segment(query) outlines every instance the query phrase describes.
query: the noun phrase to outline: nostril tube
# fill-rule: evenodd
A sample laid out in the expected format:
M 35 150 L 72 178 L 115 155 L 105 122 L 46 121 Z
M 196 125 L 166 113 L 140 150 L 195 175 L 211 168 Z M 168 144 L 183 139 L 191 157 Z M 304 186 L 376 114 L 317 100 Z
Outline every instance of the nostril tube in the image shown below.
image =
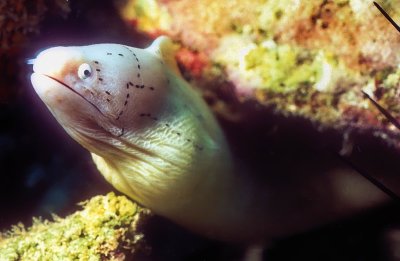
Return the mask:
M 28 59 L 26 60 L 26 64 L 31 65 L 33 65 L 36 59 L 34 58 L 30 58 L 32 59 Z

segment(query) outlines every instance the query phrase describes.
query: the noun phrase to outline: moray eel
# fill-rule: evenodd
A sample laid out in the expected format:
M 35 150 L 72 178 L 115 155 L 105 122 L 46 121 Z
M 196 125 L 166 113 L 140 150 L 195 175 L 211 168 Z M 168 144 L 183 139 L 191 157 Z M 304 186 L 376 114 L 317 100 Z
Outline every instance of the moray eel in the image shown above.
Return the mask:
M 376 204 L 386 198 L 377 189 L 344 166 L 323 157 L 307 168 L 300 157 L 283 165 L 277 174 L 253 175 L 234 159 L 225 137 L 215 118 L 203 100 L 182 77 L 175 62 L 173 46 L 169 38 L 159 37 L 145 50 L 117 44 L 100 44 L 78 47 L 55 47 L 42 51 L 33 62 L 31 81 L 35 90 L 57 120 L 73 139 L 89 150 L 99 171 L 116 189 L 155 212 L 197 233 L 220 240 L 253 242 L 267 240 L 292 234 L 316 226 Z

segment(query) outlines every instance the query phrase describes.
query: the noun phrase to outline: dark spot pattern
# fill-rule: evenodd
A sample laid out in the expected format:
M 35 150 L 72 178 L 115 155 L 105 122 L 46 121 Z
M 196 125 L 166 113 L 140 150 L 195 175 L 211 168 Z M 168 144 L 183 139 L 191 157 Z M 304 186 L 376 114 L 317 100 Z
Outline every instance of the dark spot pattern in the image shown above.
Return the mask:
M 95 69 L 98 73 L 97 74 L 98 80 L 101 82 L 103 82 L 103 78 L 101 77 L 99 76 L 101 76 L 100 71 L 101 73 L 101 69 L 96 66 L 101 66 L 99 62 L 100 61 L 95 60 L 93 61 L 95 65 Z M 111 95 L 109 91 L 105 91 L 105 92 L 107 95 Z M 108 102 L 112 101 L 108 98 L 106 98 L 106 101 Z
M 192 143 L 194 148 L 199 151 L 201 151 L 205 148 L 204 147 L 194 142 L 192 139 L 185 137 L 184 136 L 181 132 L 178 131 L 173 129 L 170 124 L 166 123 L 165 122 L 164 126 L 168 128 L 179 138 L 183 138 L 186 142 L 191 143 Z M 146 118 L 150 119 L 154 121 L 158 121 L 158 118 L 153 115 L 150 113 L 141 113 L 140 112 L 139 117 Z
M 158 118 L 153 116 L 149 113 L 142 113 L 138 115 L 141 117 L 146 117 L 152 119 L 154 121 L 158 121 Z
M 150 89 L 152 91 L 153 91 L 156 89 L 152 86 L 146 86 L 142 84 L 142 85 L 137 84 L 133 85 L 136 87 L 134 88 L 141 89 L 147 88 Z
M 139 60 L 136 55 L 133 51 L 126 47 L 125 48 L 127 49 L 133 54 L 139 70 L 140 70 L 141 67 L 139 63 Z M 125 100 L 123 104 L 123 108 L 124 108 L 128 105 L 128 101 L 130 97 L 130 94 L 128 93 L 127 92 Z M 101 70 L 100 68 L 95 68 L 98 73 L 98 80 L 103 83 L 103 79 L 100 74 Z M 116 118 L 118 121 L 123 114 L 125 109 L 121 109 Z M 134 86 L 134 82 L 133 84 L 130 80 L 127 84 L 126 82 L 126 89 L 129 90 L 130 86 Z M 122 53 L 118 53 L 118 56 L 123 57 L 125 57 Z M 111 93 L 110 92 L 106 90 L 105 92 L 107 95 L 111 95 Z M 107 103 L 108 102 L 112 102 L 110 98 L 106 98 Z M 99 62 L 96 60 L 97 61 L 92 61 L 97 65 L 99 65 Z M 110 52 L 106 52 L 106 55 L 112 55 L 112 53 Z M 138 74 L 139 76 L 137 77 L 140 77 L 140 72 Z
M 128 47 L 127 46 L 123 46 L 131 53 L 132 53 L 133 56 L 137 64 L 138 72 L 136 76 L 138 77 L 136 78 L 141 78 L 141 67 L 140 62 L 135 52 Z
M 130 48 L 126 46 L 124 46 L 133 56 L 137 64 L 138 71 L 136 75 L 136 77 L 140 79 L 141 77 L 141 65 L 139 59 L 134 51 Z M 146 88 L 152 91 L 155 91 L 156 88 L 153 86 L 147 86 L 143 84 L 139 84 L 135 83 L 135 84 L 130 81 L 126 86 L 127 89 L 129 89 L 129 86 L 133 86 L 138 89 L 144 89 Z
M 130 87 L 134 87 L 138 89 L 154 91 L 157 89 L 153 86 L 147 86 L 142 83 L 142 84 L 135 83 L 135 81 L 130 81 L 125 84 L 127 91 L 125 100 L 122 108 L 119 112 L 115 120 L 119 120 L 124 113 L 124 109 L 126 108 L 129 103 L 130 95 Z M 138 70 L 136 74 L 136 78 L 138 78 L 140 82 L 143 82 L 140 77 L 142 76 L 141 71 L 142 67 L 139 59 L 135 52 L 129 48 L 125 46 L 126 49 L 132 54 Z M 202 150 L 202 147 L 199 145 L 194 143 L 192 139 L 183 137 L 182 133 L 171 128 L 170 124 L 165 124 L 166 127 L 170 128 L 173 133 L 175 133 L 177 138 L 183 138 L 187 143 L 192 143 L 194 147 L 198 150 Z M 153 115 L 146 113 L 141 113 L 139 117 L 145 117 L 150 119 L 154 121 L 158 121 L 159 119 Z M 101 70 L 100 68 L 95 68 L 98 73 L 98 80 L 103 83 L 103 79 L 100 74 Z M 118 53 L 118 56 L 125 57 L 123 53 Z M 110 91 L 105 91 L 106 95 L 111 95 Z M 111 98 L 106 98 L 106 102 L 111 102 Z M 106 52 L 106 55 L 112 55 L 112 52 Z M 94 61 L 95 65 L 99 65 L 99 61 Z M 122 132 L 121 137 L 124 132 L 124 128 L 122 128 Z M 167 79 L 168 83 L 169 85 L 169 79 Z
M 125 102 L 124 100 L 124 105 L 123 105 L 125 108 L 128 104 L 128 102 L 130 97 L 130 93 L 128 92 L 126 95 Z M 127 82 L 129 83 L 126 83 L 126 89 L 129 90 L 130 86 L 134 86 L 135 85 L 131 82 Z M 115 119 L 118 120 L 119 120 L 121 115 L 123 114 L 124 110 L 125 109 L 122 109 L 119 114 L 117 118 Z

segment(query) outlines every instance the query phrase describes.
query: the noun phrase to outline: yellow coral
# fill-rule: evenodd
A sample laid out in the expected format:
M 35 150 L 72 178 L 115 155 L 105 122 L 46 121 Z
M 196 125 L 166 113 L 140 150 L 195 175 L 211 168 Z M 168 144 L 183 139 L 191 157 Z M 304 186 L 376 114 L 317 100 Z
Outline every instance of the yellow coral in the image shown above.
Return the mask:
M 0 235 L 0 260 L 113 260 L 120 259 L 130 249 L 134 249 L 141 241 L 143 235 L 136 231 L 136 224 L 140 216 L 147 212 L 139 208 L 124 196 L 117 196 L 113 193 L 110 193 L 105 196 L 97 196 L 85 202 L 81 203 L 84 209 L 64 218 L 54 216 L 52 222 L 47 220 L 34 219 L 32 227 L 26 228 L 21 224 L 12 227 L 10 231 Z

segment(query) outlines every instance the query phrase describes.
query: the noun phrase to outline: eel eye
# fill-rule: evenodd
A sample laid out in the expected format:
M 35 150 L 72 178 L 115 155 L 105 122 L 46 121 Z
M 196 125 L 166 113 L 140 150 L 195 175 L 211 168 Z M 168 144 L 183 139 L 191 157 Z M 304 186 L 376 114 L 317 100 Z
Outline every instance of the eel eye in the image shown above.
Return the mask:
M 83 80 L 84 80 L 91 76 L 92 74 L 92 69 L 89 64 L 85 63 L 84 63 L 80 65 L 78 69 L 78 77 Z

